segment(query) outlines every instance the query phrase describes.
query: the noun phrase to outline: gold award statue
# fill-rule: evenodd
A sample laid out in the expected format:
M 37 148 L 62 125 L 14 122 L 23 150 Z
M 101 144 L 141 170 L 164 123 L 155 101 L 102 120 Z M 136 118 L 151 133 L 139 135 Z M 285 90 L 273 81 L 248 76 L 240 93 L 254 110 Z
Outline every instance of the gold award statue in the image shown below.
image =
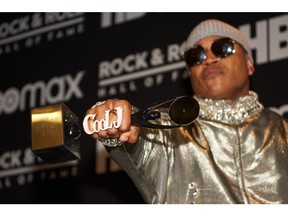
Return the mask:
M 122 119 L 122 107 L 117 107 L 117 121 L 111 123 L 108 119 L 110 110 L 105 111 L 108 113 L 104 119 L 94 121 L 93 130 L 89 129 L 87 125 L 87 121 L 89 118 L 93 119 L 95 115 L 86 115 L 81 126 L 80 126 L 78 118 L 64 103 L 45 106 L 31 109 L 32 151 L 44 161 L 50 163 L 57 163 L 72 160 L 81 159 L 80 150 L 80 137 L 83 131 L 89 134 L 113 127 L 117 128 L 120 126 Z M 192 96 L 181 96 L 170 100 L 162 102 L 157 102 L 145 109 L 135 112 L 132 116 L 132 123 L 140 124 L 145 127 L 161 129 L 168 129 L 188 125 L 194 122 L 199 113 L 199 104 Z M 155 123 L 157 119 L 161 119 L 161 110 L 166 108 L 168 108 L 169 119 L 171 123 L 166 125 L 162 125 Z

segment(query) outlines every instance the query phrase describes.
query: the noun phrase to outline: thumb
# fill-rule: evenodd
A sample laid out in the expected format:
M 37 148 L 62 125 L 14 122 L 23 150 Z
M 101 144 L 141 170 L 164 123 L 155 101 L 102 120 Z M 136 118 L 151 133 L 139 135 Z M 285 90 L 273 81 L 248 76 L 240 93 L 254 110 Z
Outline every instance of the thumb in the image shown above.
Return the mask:
M 123 142 L 127 142 L 131 144 L 135 144 L 137 141 L 139 137 L 140 133 L 140 127 L 138 126 L 131 126 L 130 131 L 122 133 L 119 138 L 119 140 Z

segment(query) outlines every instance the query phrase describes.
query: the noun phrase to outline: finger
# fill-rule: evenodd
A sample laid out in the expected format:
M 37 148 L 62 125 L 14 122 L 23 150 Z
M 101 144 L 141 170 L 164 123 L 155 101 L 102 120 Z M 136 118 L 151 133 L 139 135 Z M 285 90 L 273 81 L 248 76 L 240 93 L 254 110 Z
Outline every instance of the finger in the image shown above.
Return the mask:
M 97 140 L 98 139 L 100 138 L 97 133 L 93 133 L 92 135 L 91 133 L 91 137 Z
M 132 108 L 131 104 L 127 101 L 126 100 L 122 100 L 120 105 L 122 108 L 123 109 L 122 114 L 122 119 L 121 124 L 119 128 L 121 132 L 128 132 L 130 130 L 131 124 L 131 116 Z
M 107 135 L 111 138 L 119 138 L 121 132 L 119 128 L 121 124 L 122 118 L 122 110 L 123 104 L 122 106 L 123 101 L 119 100 L 109 100 L 111 99 L 107 100 L 106 107 L 107 108 L 105 117 L 106 125 L 106 129 Z
M 100 137 L 99 136 L 107 137 L 107 133 L 100 133 L 98 136 L 98 132 L 101 132 L 104 126 L 103 115 L 103 110 L 105 110 L 105 105 L 103 104 L 99 104 L 101 105 L 93 106 L 87 110 L 85 118 L 83 120 L 83 125 L 84 131 L 88 134 L 93 134 L 93 136 L 92 137 L 96 139 Z
M 119 128 L 120 132 L 126 132 L 130 130 L 131 122 L 131 115 L 132 107 L 128 101 L 124 100 L 107 100 L 107 104 L 109 107 L 110 112 L 109 119 L 110 117 L 110 122 L 112 122 L 116 123 L 117 127 L 115 128 Z M 115 130 L 110 130 L 110 128 L 108 133 L 115 133 Z
M 140 128 L 141 130 L 140 126 L 132 126 L 130 130 L 130 131 L 123 133 L 120 135 L 119 140 L 123 142 L 127 142 L 131 144 L 132 144 L 136 143 L 139 137 L 140 133 Z
M 131 106 L 129 102 L 125 100 L 118 100 L 108 99 L 106 102 L 96 106 L 92 106 L 86 113 L 89 114 L 93 114 L 93 118 L 88 119 L 88 123 L 89 127 L 94 133 L 93 137 L 96 138 L 119 138 L 120 134 L 130 130 L 131 118 Z

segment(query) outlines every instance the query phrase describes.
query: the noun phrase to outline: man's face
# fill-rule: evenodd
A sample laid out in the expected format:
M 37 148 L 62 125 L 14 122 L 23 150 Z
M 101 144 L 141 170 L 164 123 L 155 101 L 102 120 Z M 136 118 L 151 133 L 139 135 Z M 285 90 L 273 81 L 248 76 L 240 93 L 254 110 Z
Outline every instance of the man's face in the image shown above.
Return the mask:
M 247 95 L 249 91 L 249 75 L 252 75 L 254 69 L 253 65 L 246 55 L 242 47 L 236 42 L 234 46 L 236 52 L 230 56 L 220 59 L 214 55 L 210 48 L 213 42 L 222 37 L 216 36 L 212 36 L 200 40 L 197 44 L 202 46 L 206 50 L 206 54 L 207 58 L 202 64 L 197 64 L 191 67 L 190 68 L 190 74 L 192 86 L 194 92 L 197 96 L 201 98 L 224 99 L 228 99 L 232 102 L 241 96 Z

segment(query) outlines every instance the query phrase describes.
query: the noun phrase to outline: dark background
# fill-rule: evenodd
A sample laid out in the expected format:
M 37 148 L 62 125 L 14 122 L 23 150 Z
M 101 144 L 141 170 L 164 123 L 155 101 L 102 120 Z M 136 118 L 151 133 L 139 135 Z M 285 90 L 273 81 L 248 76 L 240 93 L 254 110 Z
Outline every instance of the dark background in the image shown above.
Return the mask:
M 269 58 L 272 47 L 267 47 L 268 59 L 263 62 L 254 61 L 256 70 L 251 80 L 251 88 L 258 93 L 261 102 L 267 107 L 273 107 L 281 114 L 286 116 L 288 112 L 287 96 L 288 88 L 287 81 L 288 77 L 287 72 L 288 60 L 287 35 L 288 15 L 281 13 L 141 13 L 135 14 L 133 19 L 131 13 L 56 13 L 52 14 L 44 13 L 2 13 L 0 15 L 0 69 L 1 73 L 0 86 L 0 123 L 1 130 L 0 153 L 0 203 L 84 203 L 109 204 L 113 203 L 124 204 L 144 203 L 129 177 L 107 158 L 106 152 L 96 144 L 94 140 L 85 134 L 81 138 L 81 160 L 57 166 L 39 161 L 31 151 L 31 109 L 38 106 L 49 105 L 55 103 L 64 103 L 82 119 L 87 109 L 96 102 L 110 97 L 127 99 L 140 108 L 144 107 L 158 100 L 166 99 L 185 94 L 193 94 L 190 88 L 190 82 L 186 75 L 184 66 L 173 69 L 167 65 L 183 62 L 179 59 L 169 62 L 166 58 L 168 54 L 167 48 L 172 44 L 181 45 L 186 39 L 191 30 L 198 22 L 208 18 L 216 18 L 227 22 L 235 26 L 251 25 L 251 38 L 260 37 L 263 32 L 256 28 L 256 23 L 264 22 L 267 31 L 263 33 L 269 40 L 263 41 L 263 45 L 269 45 L 275 34 L 271 29 L 270 20 L 281 18 L 285 22 L 278 29 L 284 36 L 279 46 L 284 50 L 284 58 L 273 60 Z M 133 59 L 147 51 L 146 68 L 137 65 L 134 60 L 127 62 L 136 69 L 128 72 L 125 68 L 118 74 L 111 74 L 110 78 L 116 77 L 116 84 L 105 86 L 106 95 L 99 94 L 99 89 L 104 88 L 99 85 L 99 65 L 105 61 L 111 62 L 123 61 L 131 55 Z M 28 85 L 34 85 L 42 80 L 47 88 L 51 83 L 50 92 L 45 92 L 56 100 L 52 102 L 47 99 L 42 102 L 39 90 L 36 94 L 35 104 L 30 105 L 31 99 L 29 93 L 21 97 L 24 87 Z M 79 75 L 80 71 L 84 71 L 83 76 L 77 84 L 77 88 L 83 94 L 78 95 L 74 92 L 70 97 L 64 98 L 70 88 L 66 77 L 73 79 Z M 131 75 L 159 68 L 166 65 L 169 67 L 157 73 L 133 79 Z M 163 58 L 156 56 L 156 60 L 161 62 L 154 65 L 150 60 L 154 58 L 154 50 L 161 52 Z M 65 81 L 60 90 L 59 83 L 52 85 L 54 79 Z M 130 80 L 123 81 L 119 80 L 124 75 L 128 75 Z M 178 74 L 178 79 L 172 79 L 172 74 Z M 76 24 L 67 24 L 70 20 L 75 20 Z M 21 99 L 25 106 L 20 110 Z M 258 54 L 254 49 L 253 54 L 256 58 Z M 14 92 L 19 92 L 18 99 Z M 64 97 L 60 97 L 62 89 Z M 106 20 L 107 26 L 102 24 Z M 135 90 L 132 86 L 138 86 Z

